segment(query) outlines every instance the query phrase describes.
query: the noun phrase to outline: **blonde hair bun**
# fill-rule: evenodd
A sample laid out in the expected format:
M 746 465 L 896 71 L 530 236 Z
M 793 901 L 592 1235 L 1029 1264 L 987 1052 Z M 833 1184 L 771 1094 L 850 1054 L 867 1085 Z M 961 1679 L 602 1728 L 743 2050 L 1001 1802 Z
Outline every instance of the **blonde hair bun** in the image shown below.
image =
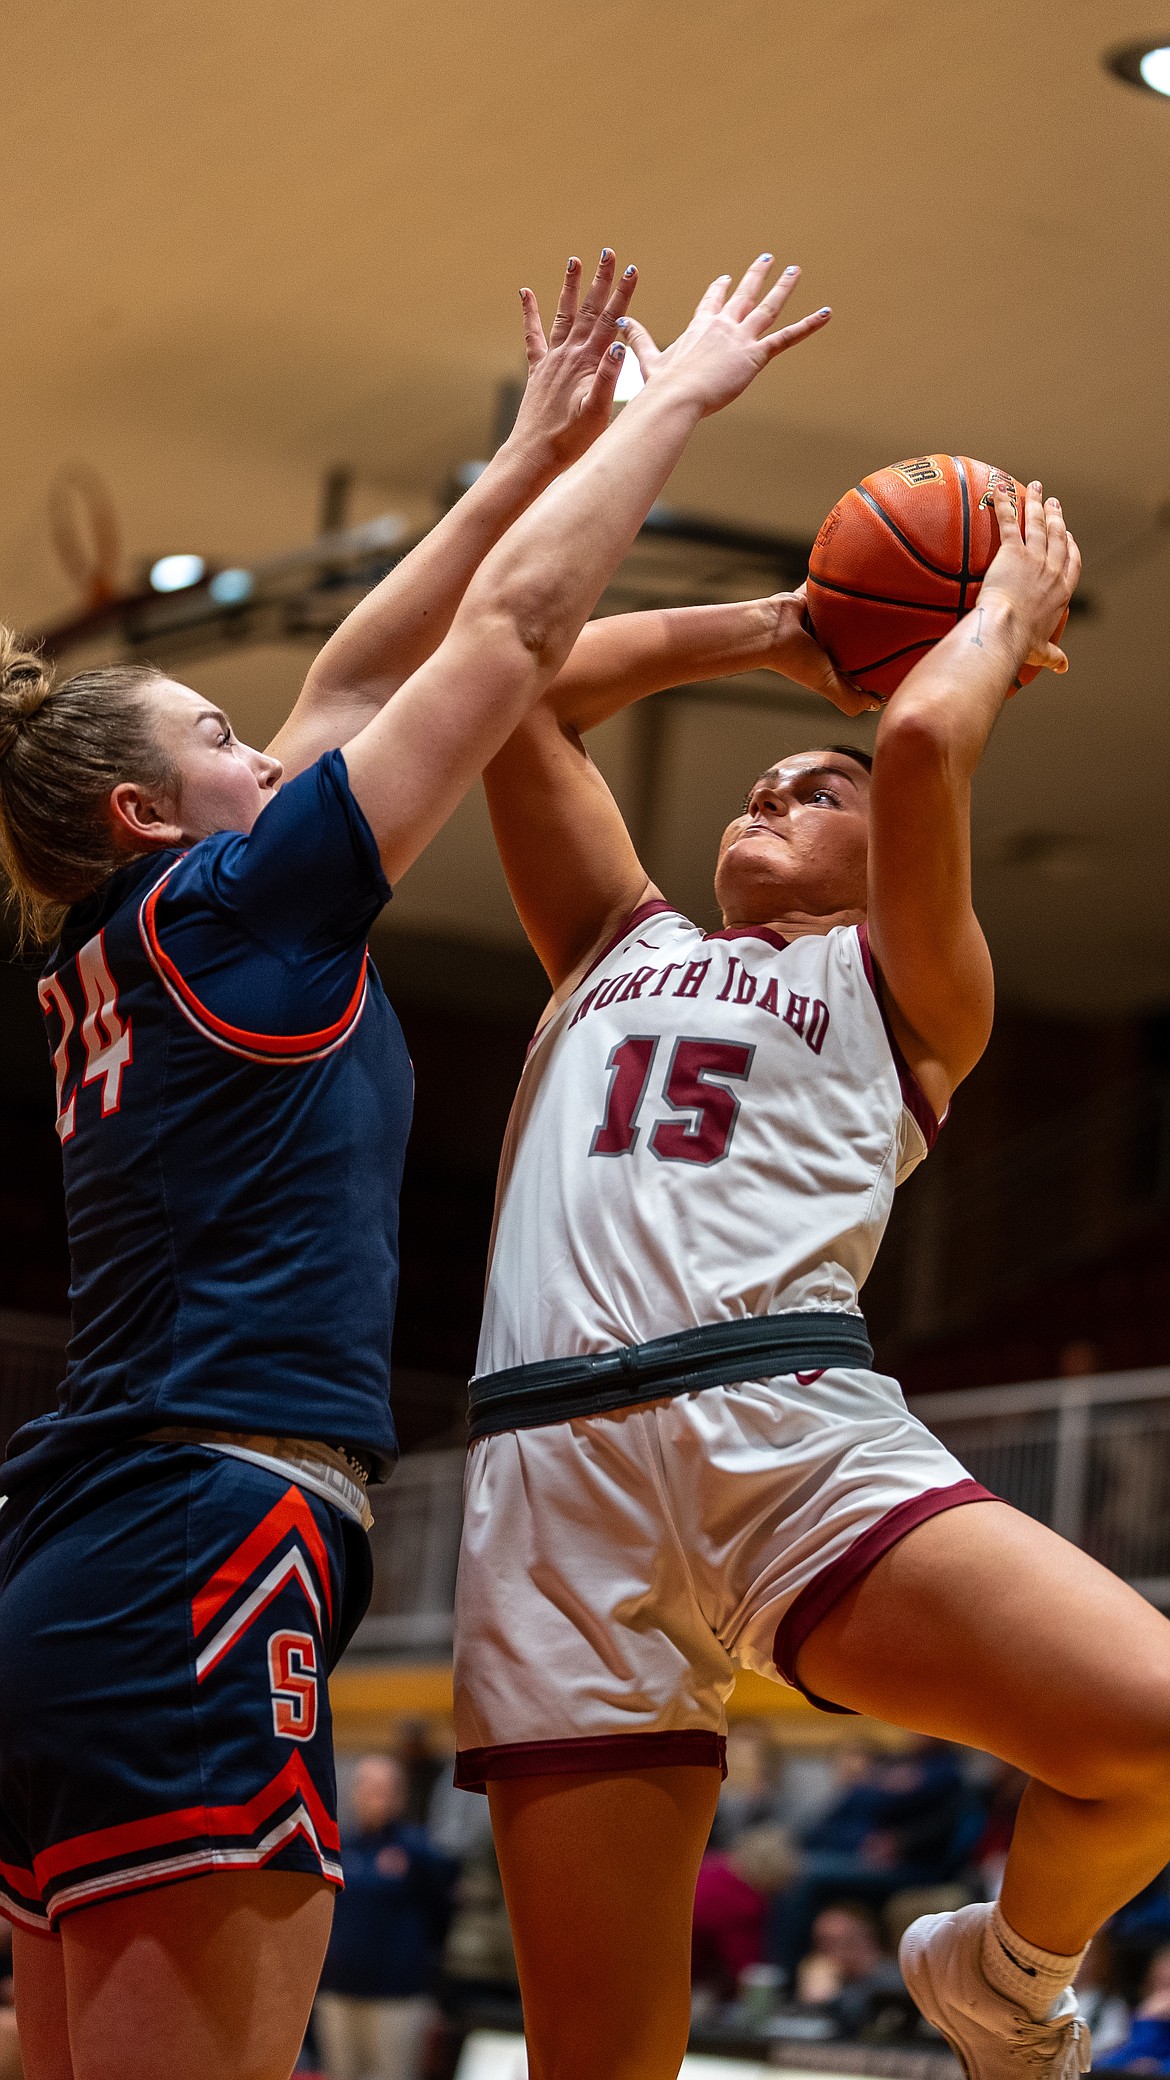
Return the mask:
M 38 654 L 24 649 L 18 637 L 9 629 L 0 627 L 0 759 L 5 758 L 15 743 L 24 723 L 39 711 L 52 690 L 52 673 Z

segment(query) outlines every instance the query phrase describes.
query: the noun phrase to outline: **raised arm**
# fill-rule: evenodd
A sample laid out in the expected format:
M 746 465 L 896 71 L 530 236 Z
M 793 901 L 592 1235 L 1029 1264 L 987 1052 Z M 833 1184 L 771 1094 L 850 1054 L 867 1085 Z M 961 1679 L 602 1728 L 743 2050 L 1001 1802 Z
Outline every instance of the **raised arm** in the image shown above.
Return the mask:
M 545 698 L 521 724 L 485 773 L 485 785 L 500 856 L 517 910 L 555 990 L 572 987 L 578 972 L 643 897 L 653 891 L 611 792 L 580 741 L 583 733 L 635 702 L 668 687 L 768 668 L 817 691 L 850 716 L 880 705 L 843 681 L 804 628 L 802 592 L 762 600 L 616 616 L 589 624 Z
M 629 266 L 615 284 L 616 256 L 605 247 L 591 286 L 580 299 L 581 262 L 570 259 L 550 336 L 546 342 L 535 295 L 527 288 L 521 294 L 529 375 L 514 429 L 482 474 L 441 521 L 348 616 L 313 661 L 297 703 L 269 749 L 282 760 L 287 778 L 358 733 L 443 640 L 474 571 L 511 525 L 551 481 L 589 447 L 608 423 L 618 367 L 606 357 L 636 284 L 637 270 Z
M 547 697 L 561 720 L 584 732 L 645 697 L 666 688 L 763 669 L 774 671 L 824 696 L 849 717 L 879 707 L 881 703 L 843 680 L 805 628 L 804 587 L 796 591 L 750 601 L 644 611 L 602 618 L 586 625 Z
M 700 419 L 730 403 L 775 355 L 827 322 L 826 310 L 773 334 L 768 330 L 796 284 L 794 269 L 761 296 L 771 261 L 767 255 L 752 266 L 732 296 L 723 277 L 708 291 L 672 360 L 589 451 L 543 493 L 487 557 L 469 586 L 442 646 L 345 750 L 351 782 L 375 833 L 391 880 L 408 866 L 564 664 L 591 609 L 628 548 Z
M 970 786 L 992 728 L 1025 662 L 1066 670 L 1065 656 L 1048 639 L 1078 582 L 1081 558 L 1054 497 L 1045 502 L 1038 482 L 1027 487 L 1024 538 L 1009 494 L 1000 481 L 994 495 L 1002 543 L 982 585 L 977 605 L 912 671 L 887 703 L 878 726 L 870 797 L 869 936 L 893 1030 L 937 1113 L 942 1112 L 953 1090 L 979 1059 L 991 1034 L 993 978 L 990 956 L 971 901 Z

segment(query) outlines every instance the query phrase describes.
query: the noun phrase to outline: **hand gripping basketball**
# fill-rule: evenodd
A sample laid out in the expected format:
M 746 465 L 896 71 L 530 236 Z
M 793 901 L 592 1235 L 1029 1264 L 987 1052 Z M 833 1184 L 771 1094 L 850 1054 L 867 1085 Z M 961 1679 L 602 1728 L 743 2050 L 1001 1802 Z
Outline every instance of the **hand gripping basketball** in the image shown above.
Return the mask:
M 1068 659 L 1058 645 L 1068 618 L 1069 604 L 1081 572 L 1080 551 L 1064 520 L 1060 501 L 1052 496 L 1045 502 L 1039 480 L 1029 484 L 1022 504 L 1012 496 L 1005 479 L 993 485 L 994 509 L 1000 532 L 1000 544 L 983 584 L 981 598 L 986 604 L 994 594 L 1005 599 L 1013 610 L 1028 646 L 1026 660 L 1017 677 L 1017 689 L 1045 668 L 1061 673 L 1068 670 Z
M 811 553 L 806 606 L 812 631 L 840 672 L 861 689 L 885 700 L 929 649 L 976 605 L 993 563 L 1014 534 L 1023 554 L 1027 509 L 1025 488 L 1007 474 L 968 457 L 925 454 L 872 473 L 839 501 L 825 520 Z M 1025 684 L 1045 665 L 1060 669 L 1046 650 L 1021 667 L 1017 684 Z M 1055 642 L 1063 628 L 1071 583 L 1043 632 Z M 1022 568 L 1009 558 L 1006 583 L 1023 583 Z M 1002 535 L 1000 513 L 1014 516 L 1019 526 Z M 1035 496 L 1046 540 L 1045 508 L 1037 490 Z

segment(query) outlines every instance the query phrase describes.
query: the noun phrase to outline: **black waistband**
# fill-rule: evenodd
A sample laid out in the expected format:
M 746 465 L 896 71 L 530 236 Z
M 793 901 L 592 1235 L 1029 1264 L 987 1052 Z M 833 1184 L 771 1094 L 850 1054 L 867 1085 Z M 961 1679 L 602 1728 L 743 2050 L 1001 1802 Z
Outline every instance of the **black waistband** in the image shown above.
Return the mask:
M 469 1435 L 472 1441 L 493 1433 L 585 1417 L 712 1386 L 838 1366 L 871 1368 L 874 1357 L 862 1315 L 801 1311 L 715 1323 L 609 1351 L 515 1367 L 478 1377 L 469 1386 Z

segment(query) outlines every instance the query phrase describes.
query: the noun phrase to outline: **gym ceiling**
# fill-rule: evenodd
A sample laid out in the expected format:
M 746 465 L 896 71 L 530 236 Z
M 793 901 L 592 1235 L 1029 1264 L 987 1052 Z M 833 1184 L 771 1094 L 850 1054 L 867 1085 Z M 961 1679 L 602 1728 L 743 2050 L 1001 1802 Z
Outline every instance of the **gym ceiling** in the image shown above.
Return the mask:
M 521 370 L 518 284 L 551 301 L 566 254 L 611 244 L 643 270 L 636 311 L 661 336 L 676 330 L 709 277 L 768 246 L 805 267 L 805 302 L 835 305 L 830 330 L 770 371 L 738 407 L 701 430 L 666 496 L 673 508 L 809 540 L 833 499 L 868 468 L 927 449 L 966 451 L 1058 490 L 1085 550 L 1088 611 L 1070 630 L 1070 677 L 1039 682 L 1004 714 L 977 783 L 976 884 L 1005 999 L 1070 1012 L 1128 1012 L 1170 999 L 1170 414 L 1168 410 L 1170 106 L 1104 70 L 1108 50 L 1158 26 L 1117 1 L 813 0 L 806 4 L 535 1 L 204 0 L 203 6 L 32 0 L 6 21 L 1 360 L 6 494 L 0 532 L 0 611 L 25 630 L 42 629 L 82 604 L 50 543 L 49 490 L 62 471 L 85 463 L 106 482 L 119 518 L 125 584 L 168 550 L 244 566 L 312 539 L 328 468 L 351 471 L 350 523 L 388 511 L 423 525 L 459 465 L 490 452 L 500 386 Z M 667 893 L 706 918 L 716 836 L 753 775 L 780 752 L 834 737 L 872 737 L 767 677 L 662 704 L 653 721 L 611 725 L 599 748 Z M 505 946 L 519 939 L 476 797 L 401 886 L 388 929 Z M 293 696 L 311 652 L 303 643 L 272 641 L 194 659 L 182 675 L 226 704 L 242 735 L 264 742 Z

